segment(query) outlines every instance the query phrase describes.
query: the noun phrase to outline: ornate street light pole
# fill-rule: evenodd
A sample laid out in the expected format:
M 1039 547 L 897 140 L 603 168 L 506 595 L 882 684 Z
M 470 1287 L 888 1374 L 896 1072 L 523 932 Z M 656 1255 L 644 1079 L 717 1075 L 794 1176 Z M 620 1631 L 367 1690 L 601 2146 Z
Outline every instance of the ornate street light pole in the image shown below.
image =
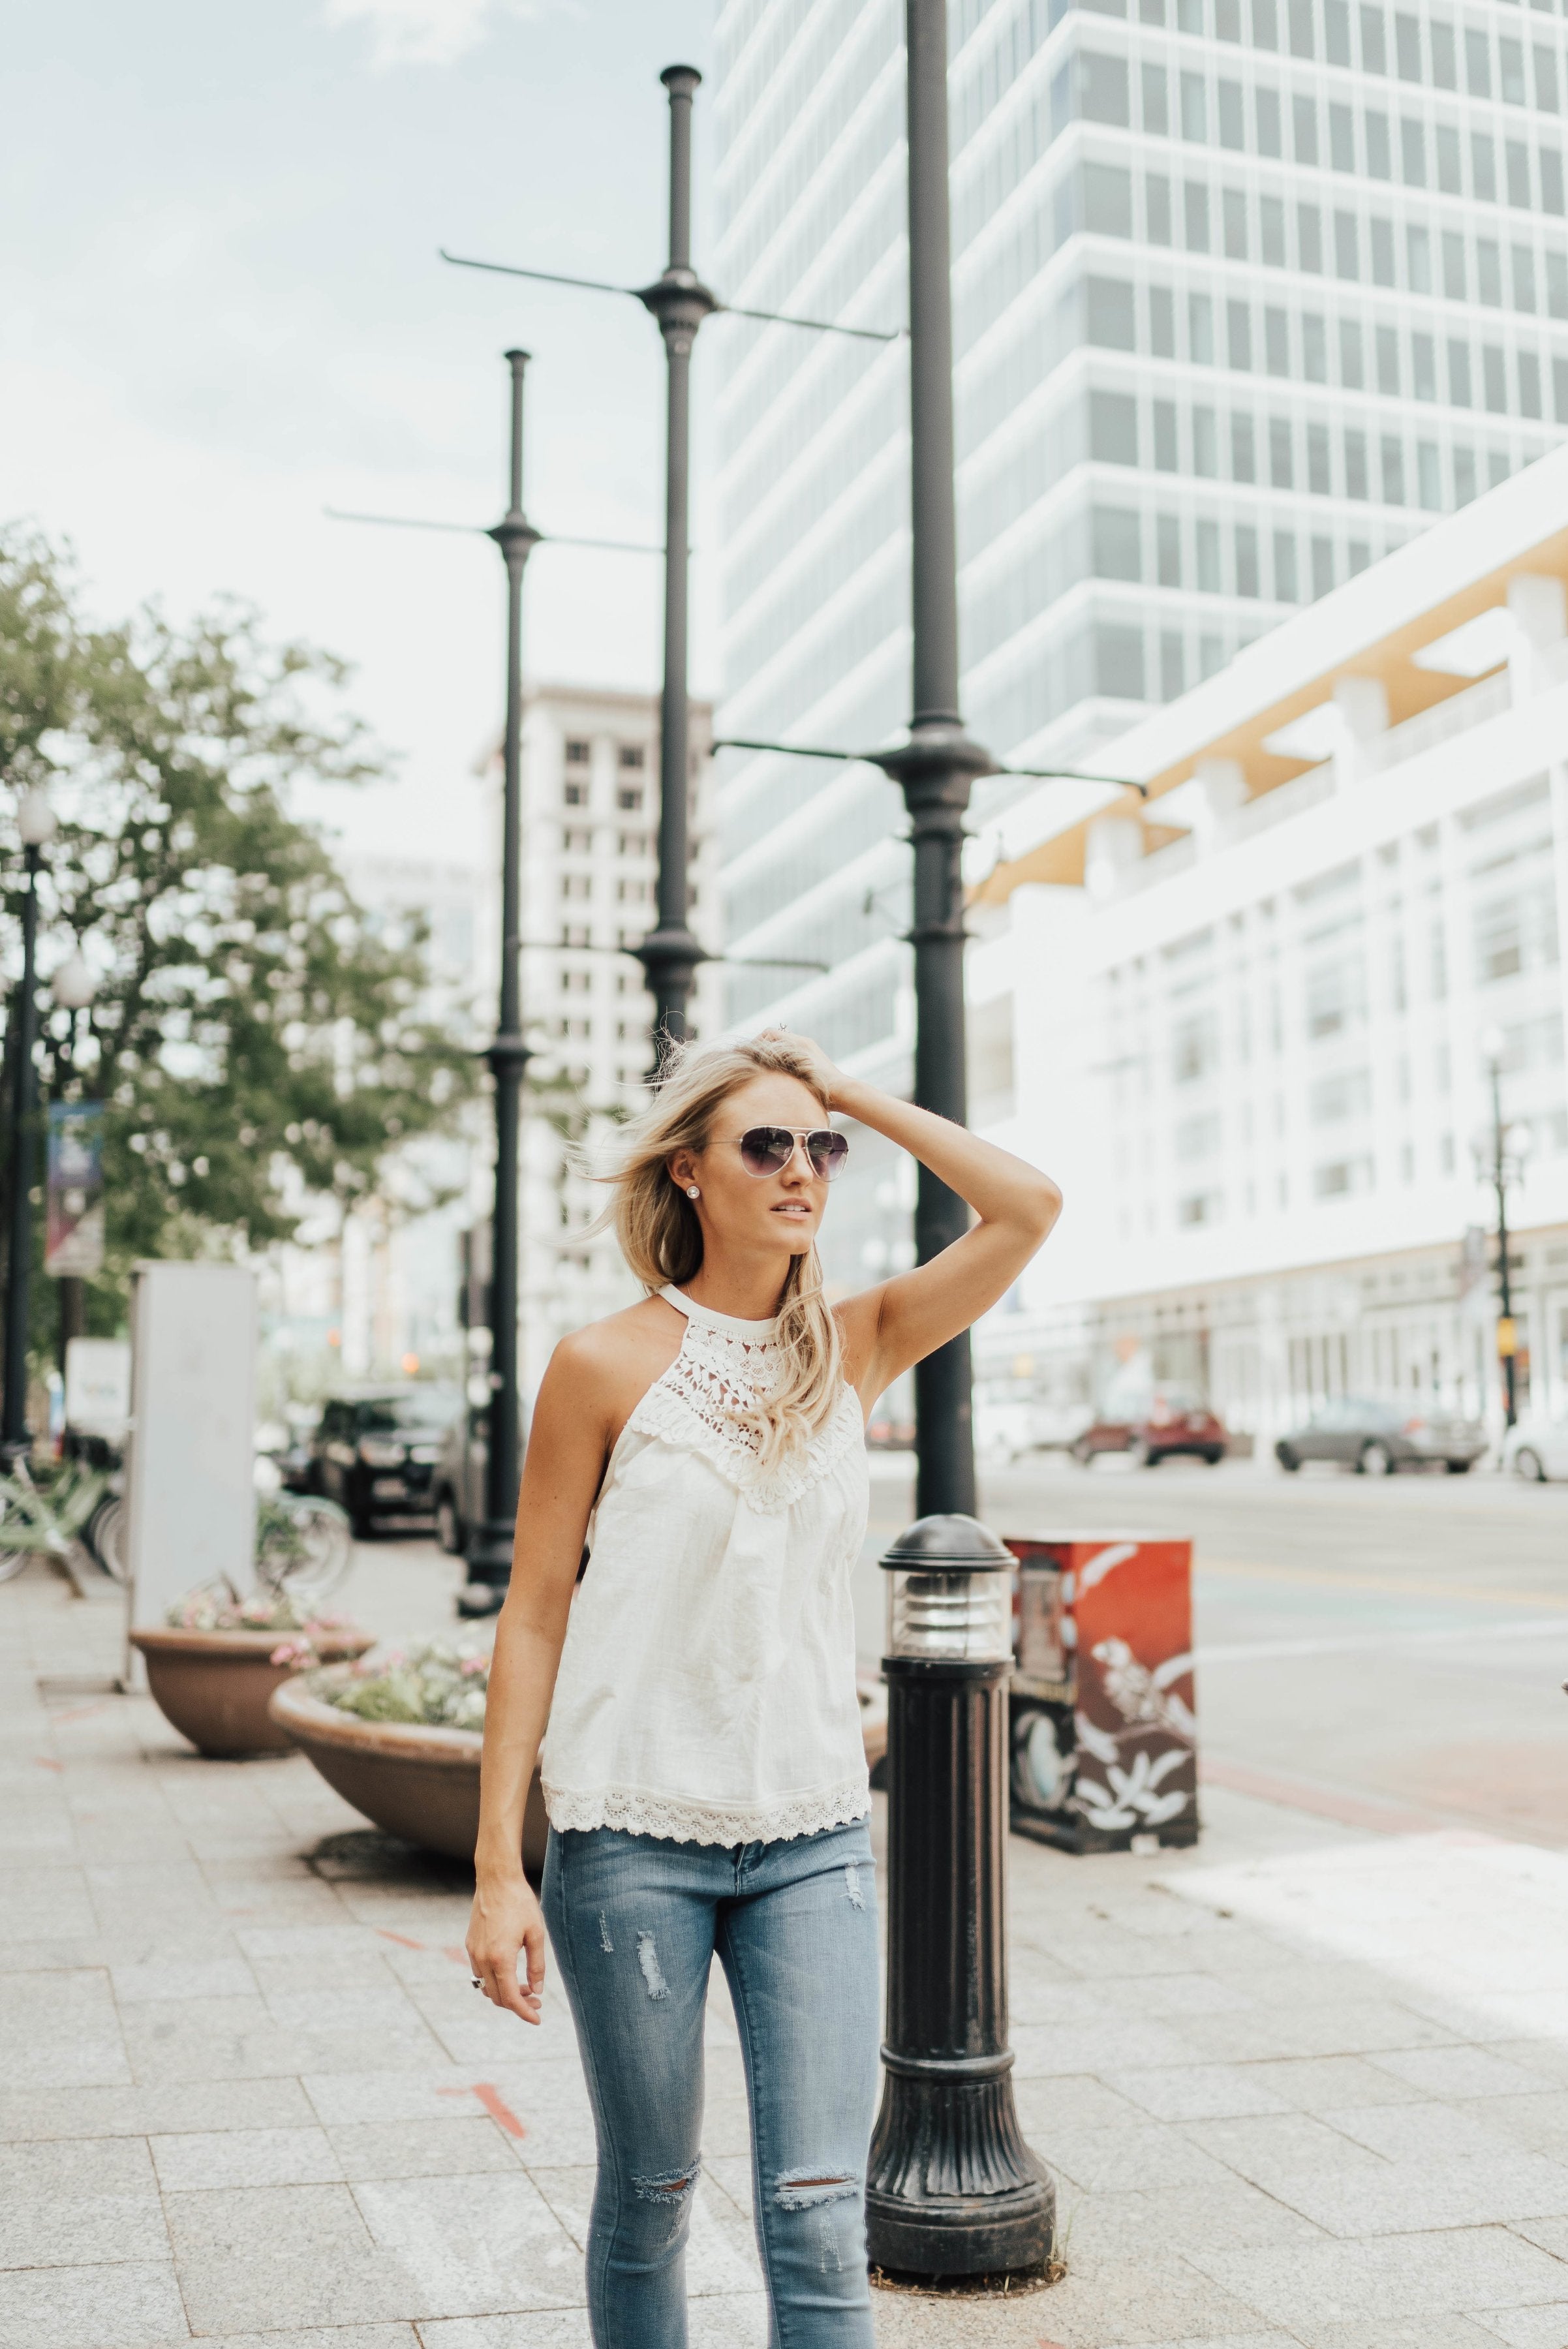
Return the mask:
M 37 1036 L 36 977 L 37 879 L 43 849 L 57 829 L 56 818 L 43 792 L 33 788 L 23 794 L 17 811 L 18 830 L 24 851 L 26 887 L 23 901 L 23 965 L 12 1006 L 13 1116 L 9 1243 L 6 1286 L 3 1422 L 0 1425 L 0 1464 L 8 1470 L 30 1448 L 26 1413 L 32 1226 L 32 1190 L 35 1177 L 37 1085 L 34 1057 Z
M 691 102 L 702 78 L 694 67 L 674 64 L 660 73 L 670 104 L 669 262 L 659 278 L 647 286 L 630 287 L 441 253 L 444 259 L 458 265 L 636 298 L 656 317 L 665 344 L 667 363 L 665 589 L 660 735 L 660 805 L 657 924 L 633 951 L 643 967 L 655 1008 L 652 1030 L 656 1069 L 666 1041 L 682 1041 L 689 1033 L 689 1006 L 696 968 L 710 957 L 689 927 L 689 611 L 690 374 L 692 346 L 705 317 L 720 313 L 884 343 L 898 339 L 898 333 L 735 307 L 724 302 L 701 280 L 691 266 Z
M 54 1004 L 67 1013 L 70 1021 L 65 1060 L 70 1078 L 78 1077 L 78 1027 L 81 1013 L 91 1006 L 96 993 L 96 981 L 78 947 L 56 970 L 49 985 Z M 60 1371 L 64 1373 L 69 1340 L 86 1334 L 85 1282 L 79 1274 L 66 1274 L 58 1278 L 58 1355 Z
M 508 581 L 499 1005 L 498 1030 L 486 1055 L 494 1082 L 496 1165 L 493 1228 L 490 1385 L 483 1518 L 471 1529 L 466 1556 L 468 1584 L 458 1601 L 460 1613 L 480 1617 L 498 1610 L 509 1580 L 519 1478 L 519 1135 L 522 1087 L 530 1052 L 521 1030 L 521 743 L 523 715 L 522 607 L 524 574 L 529 554 L 540 539 L 523 511 L 524 378 L 529 354 L 514 347 L 504 354 L 511 371 L 510 483 L 508 511 L 488 533 L 502 552 Z
M 665 68 L 660 77 L 670 96 L 669 262 L 660 277 L 639 295 L 659 324 L 667 354 L 665 591 L 660 729 L 660 799 L 657 925 L 637 948 L 655 1005 L 653 1032 L 656 1061 L 667 1042 L 683 1041 L 689 1034 L 689 1006 L 696 968 L 706 957 L 689 926 L 689 603 L 690 391 L 691 350 L 701 322 L 720 305 L 691 264 L 692 97 L 701 79 L 697 68 L 678 65 Z
M 1502 1371 L 1505 1426 L 1512 1430 L 1518 1420 L 1517 1330 L 1513 1312 L 1508 1194 L 1510 1184 L 1521 1178 L 1531 1144 L 1530 1128 L 1525 1123 L 1505 1127 L 1502 1116 L 1501 1081 L 1506 1040 L 1501 1030 L 1491 1029 L 1481 1039 L 1482 1055 L 1490 1081 L 1490 1132 L 1478 1137 L 1474 1147 L 1479 1174 L 1491 1185 L 1495 1195 L 1499 1251 L 1497 1262 L 1498 1295 L 1497 1349 Z
M 968 1336 L 952 1341 L 917 1369 L 918 1518 L 888 1551 L 888 1983 L 884 2092 L 867 2180 L 868 2246 L 875 2265 L 929 2276 L 1039 2271 L 1051 2251 L 1054 2193 L 1023 2139 L 1012 2095 L 1007 2027 L 1005 1911 L 1007 1684 L 1012 1663 L 1011 1555 L 976 1518 Z M 949 197 L 946 0 L 907 0 L 914 703 L 908 741 L 879 761 L 902 784 L 914 843 L 915 1100 L 960 1124 L 966 1121 L 961 842 L 971 782 L 995 763 L 964 731 L 959 702 Z M 965 1231 L 965 1205 L 922 1166 L 916 1206 L 917 1257 L 925 1263 Z

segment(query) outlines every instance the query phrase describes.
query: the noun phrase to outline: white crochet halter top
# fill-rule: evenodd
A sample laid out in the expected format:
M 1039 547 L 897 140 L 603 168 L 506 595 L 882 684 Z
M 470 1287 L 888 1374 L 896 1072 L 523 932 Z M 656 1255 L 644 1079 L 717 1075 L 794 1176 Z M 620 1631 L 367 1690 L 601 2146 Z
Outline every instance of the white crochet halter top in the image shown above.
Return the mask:
M 638 1402 L 614 1448 L 589 1528 L 590 1562 L 574 1598 L 540 1765 L 547 1812 L 557 1830 L 607 1828 L 659 1837 L 726 1846 L 796 1837 L 867 1815 L 870 1806 L 856 1686 L 856 1645 L 849 1579 L 868 1517 L 868 1475 L 859 1401 L 848 1386 L 806 1449 L 764 1479 L 757 1472 L 758 1440 L 732 1414 L 767 1392 L 774 1376 L 774 1323 L 717 1315 L 670 1287 L 660 1292 L 687 1319 L 680 1355 Z

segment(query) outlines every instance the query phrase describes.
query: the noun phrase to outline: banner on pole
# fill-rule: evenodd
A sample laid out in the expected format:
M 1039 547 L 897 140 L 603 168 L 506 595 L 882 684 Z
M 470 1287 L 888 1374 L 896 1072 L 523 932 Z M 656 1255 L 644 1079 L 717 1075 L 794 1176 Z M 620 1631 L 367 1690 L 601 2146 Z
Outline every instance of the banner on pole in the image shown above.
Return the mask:
M 47 1116 L 46 1273 L 57 1278 L 89 1276 L 102 1268 L 104 1251 L 102 1146 L 104 1104 L 100 1101 L 50 1104 Z

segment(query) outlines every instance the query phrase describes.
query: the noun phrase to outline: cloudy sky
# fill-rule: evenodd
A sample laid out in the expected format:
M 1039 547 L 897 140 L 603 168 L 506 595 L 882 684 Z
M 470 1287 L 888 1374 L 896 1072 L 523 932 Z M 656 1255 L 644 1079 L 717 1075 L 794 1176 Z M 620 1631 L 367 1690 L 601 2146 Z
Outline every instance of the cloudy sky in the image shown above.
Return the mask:
M 356 664 L 355 701 L 398 758 L 398 781 L 333 806 L 348 843 L 456 856 L 479 843 L 472 759 L 499 717 L 503 570 L 485 541 L 355 528 L 324 520 L 323 505 L 488 523 L 504 504 L 505 346 L 532 349 L 527 504 L 536 524 L 563 533 L 655 540 L 659 527 L 663 362 L 656 330 L 641 307 L 443 266 L 436 247 L 640 284 L 665 261 L 665 101 L 658 69 L 677 59 L 709 67 L 711 0 L 55 0 L 11 14 L 0 79 L 5 235 L 0 254 L 0 520 L 27 515 L 75 545 L 95 612 L 108 619 L 152 596 L 181 616 L 223 589 L 254 601 L 274 631 L 326 643 Z M 659 610 L 657 561 L 552 550 L 536 554 L 528 574 L 527 667 L 538 678 L 655 684 Z

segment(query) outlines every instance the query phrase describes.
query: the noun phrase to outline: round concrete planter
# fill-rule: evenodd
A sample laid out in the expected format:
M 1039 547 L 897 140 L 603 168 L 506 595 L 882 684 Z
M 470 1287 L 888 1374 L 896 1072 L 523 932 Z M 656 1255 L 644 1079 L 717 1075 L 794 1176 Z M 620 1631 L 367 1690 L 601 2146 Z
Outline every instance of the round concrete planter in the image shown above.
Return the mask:
M 273 1664 L 272 1656 L 280 1644 L 300 1635 L 280 1630 L 220 1630 L 136 1629 L 129 1636 L 144 1658 L 151 1692 L 171 1725 L 210 1758 L 227 1758 L 288 1751 L 290 1741 L 269 1714 L 269 1701 L 300 1669 L 296 1664 Z M 369 1633 L 320 1633 L 313 1643 L 322 1661 L 348 1660 L 366 1653 L 374 1643 Z
M 302 1685 L 285 1683 L 272 1697 L 273 1721 L 289 1741 L 302 1749 L 333 1789 L 377 1826 L 425 1849 L 471 1863 L 478 1831 L 482 1732 L 366 1720 L 321 1701 Z M 537 1773 L 529 1789 L 524 1828 L 524 1865 L 535 1883 L 542 1874 L 547 1824 Z
M 286 1681 L 272 1695 L 272 1721 L 289 1741 L 304 1751 L 330 1786 L 373 1823 L 421 1848 L 471 1862 L 478 1831 L 482 1732 L 413 1724 L 370 1722 L 321 1701 L 297 1682 Z M 537 1771 L 529 1788 L 524 1827 L 524 1869 L 535 1883 L 542 1874 L 548 1825 Z M 874 1765 L 887 1749 L 887 1694 L 877 1682 L 863 1682 L 859 1690 L 867 1762 Z

